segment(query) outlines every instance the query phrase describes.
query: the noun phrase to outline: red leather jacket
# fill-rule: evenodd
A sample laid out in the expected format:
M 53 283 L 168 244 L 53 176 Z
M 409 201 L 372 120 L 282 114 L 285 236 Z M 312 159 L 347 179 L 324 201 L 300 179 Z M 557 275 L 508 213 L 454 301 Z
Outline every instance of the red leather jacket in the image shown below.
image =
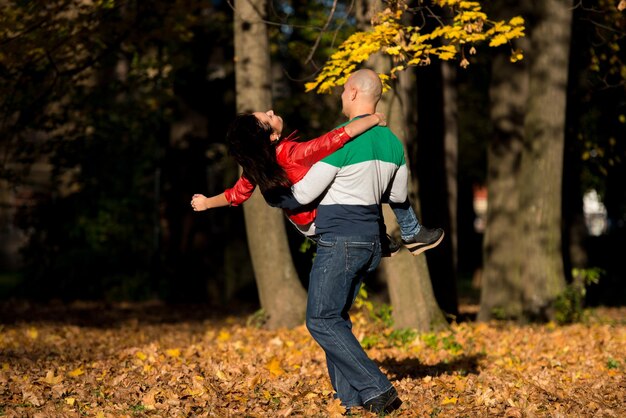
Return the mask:
M 334 152 L 341 147 L 352 138 L 346 133 L 343 126 L 312 140 L 304 142 L 298 142 L 293 139 L 293 134 L 282 140 L 276 146 L 276 153 L 277 161 L 285 171 L 289 181 L 293 184 L 301 180 L 313 164 Z M 256 186 L 245 177 L 241 176 L 233 187 L 225 190 L 224 194 L 231 206 L 238 206 L 250 198 Z M 309 211 L 296 213 L 285 210 L 288 217 L 297 225 L 306 225 L 311 223 L 315 218 L 317 211 L 314 209 Z

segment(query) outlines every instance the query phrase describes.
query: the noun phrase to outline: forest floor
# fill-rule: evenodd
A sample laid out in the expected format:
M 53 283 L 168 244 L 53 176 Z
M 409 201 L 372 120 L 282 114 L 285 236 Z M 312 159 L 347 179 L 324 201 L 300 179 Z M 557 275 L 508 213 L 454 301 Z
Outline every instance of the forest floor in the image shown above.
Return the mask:
M 39 306 L 26 303 L 0 304 L 0 417 L 338 417 L 344 410 L 333 398 L 322 352 L 303 327 L 270 331 L 256 327 L 247 315 L 223 315 L 193 307 L 180 308 L 157 303 L 107 305 L 84 303 Z M 520 325 L 508 322 L 477 323 L 470 320 L 454 324 L 444 332 L 418 335 L 410 330 L 394 331 L 367 310 L 356 311 L 353 316 L 355 333 L 397 388 L 404 405 L 392 417 L 626 417 L 626 308 L 597 308 L 587 311 L 584 322 L 571 325 Z M 360 409 L 352 412 L 357 416 L 375 416 Z

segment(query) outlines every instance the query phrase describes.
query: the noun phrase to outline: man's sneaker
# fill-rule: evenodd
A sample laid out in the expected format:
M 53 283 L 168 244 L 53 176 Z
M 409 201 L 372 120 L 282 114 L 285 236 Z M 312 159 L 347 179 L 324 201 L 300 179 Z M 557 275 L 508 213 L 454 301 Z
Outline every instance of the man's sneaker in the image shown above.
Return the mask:
M 401 249 L 401 245 L 396 241 L 386 234 L 385 236 L 381 236 L 381 252 L 382 257 L 392 257 L 398 253 Z
M 364 406 L 365 410 L 379 414 L 389 413 L 397 409 L 401 406 L 402 402 L 398 397 L 397 390 L 393 387 L 378 396 L 365 402 L 363 406 Z
M 435 247 L 441 243 L 445 235 L 443 229 L 439 228 L 433 229 L 421 226 L 420 231 L 408 240 L 402 240 L 403 244 L 409 250 L 413 256 L 416 256 L 427 250 Z

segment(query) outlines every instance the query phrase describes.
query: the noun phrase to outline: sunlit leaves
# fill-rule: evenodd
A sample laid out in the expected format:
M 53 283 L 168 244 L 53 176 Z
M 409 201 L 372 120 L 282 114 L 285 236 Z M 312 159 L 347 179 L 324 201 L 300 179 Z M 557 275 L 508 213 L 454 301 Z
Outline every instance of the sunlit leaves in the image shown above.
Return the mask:
M 594 44 L 589 50 L 591 57 L 590 70 L 596 73 L 604 81 L 607 86 L 621 85 L 626 88 L 626 63 L 623 58 L 624 40 L 626 36 L 626 19 L 624 13 L 626 2 L 622 1 L 616 8 L 614 2 L 609 0 L 598 0 L 598 10 L 594 15 L 595 31 L 596 31 Z
M 149 321 L 123 320 L 109 327 L 69 326 L 51 321 L 0 326 L 0 352 L 3 359 L 0 368 L 0 396 L 3 414 L 10 416 L 90 416 L 96 417 L 177 416 L 339 417 L 346 411 L 334 397 L 326 371 L 324 354 L 303 326 L 292 330 L 268 331 L 245 325 L 245 319 L 192 321 L 158 321 L 152 313 Z M 409 330 L 392 330 L 376 319 L 364 308 L 353 312 L 354 332 L 359 338 L 376 337 L 377 343 L 368 347 L 368 353 L 390 378 L 404 402 L 398 416 L 500 416 L 505 417 L 544 416 L 625 416 L 626 328 L 623 309 L 599 310 L 588 316 L 588 322 L 561 327 L 555 324 L 519 326 L 511 323 L 470 323 L 454 324 L 444 332 L 419 335 Z M 371 416 L 356 408 L 356 416 Z M 37 339 L 28 336 L 33 329 L 37 329 Z
M 372 26 L 370 30 L 362 32 L 356 32 L 340 45 L 336 52 L 328 59 L 324 67 L 314 81 L 305 85 L 306 91 L 315 90 L 319 93 L 329 93 L 333 87 L 342 85 L 353 70 L 359 65 L 366 61 L 374 54 L 380 52 L 392 58 L 393 64 L 388 75 L 393 77 L 398 71 L 402 71 L 410 66 L 429 65 L 432 58 L 437 58 L 445 61 L 460 58 L 459 65 L 466 68 L 469 64 L 464 51 L 469 47 L 472 55 L 476 52 L 475 45 L 487 43 L 490 48 L 508 44 L 513 40 L 524 36 L 525 24 L 523 17 L 517 16 L 507 21 L 491 21 L 483 11 L 479 2 L 455 0 L 435 0 L 431 2 L 450 12 L 452 19 L 445 22 L 439 18 L 439 26 L 427 33 L 421 27 L 402 24 L 402 16 L 409 11 L 405 2 L 398 2 L 395 9 L 388 8 L 377 14 L 372 20 Z M 521 50 L 513 49 L 511 57 L 513 62 L 523 59 Z
M 589 189 L 595 189 L 602 197 L 608 192 L 604 179 L 608 176 L 622 176 L 626 159 L 626 124 L 624 94 L 626 90 L 626 63 L 623 52 L 626 47 L 626 15 L 624 9 L 620 9 L 618 2 L 611 0 L 599 0 L 595 2 L 588 2 L 594 7 L 581 7 L 576 10 L 579 15 L 578 32 L 588 40 L 587 44 L 578 42 L 573 44 L 573 52 L 580 56 L 581 78 L 579 82 L 586 91 L 580 97 L 581 110 L 577 123 L 578 151 L 583 162 L 583 192 Z

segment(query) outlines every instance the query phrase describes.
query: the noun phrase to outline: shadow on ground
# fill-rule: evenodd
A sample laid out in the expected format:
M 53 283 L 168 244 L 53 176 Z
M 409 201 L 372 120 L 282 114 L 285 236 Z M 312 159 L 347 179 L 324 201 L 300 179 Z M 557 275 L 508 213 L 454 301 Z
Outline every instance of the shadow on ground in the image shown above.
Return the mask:
M 131 322 L 135 322 L 139 324 L 167 324 L 185 322 L 219 321 L 230 317 L 247 318 L 257 310 L 258 306 L 240 304 L 217 308 L 204 304 L 168 304 L 156 301 L 150 302 L 115 303 L 97 302 L 80 302 L 68 303 L 56 302 L 42 304 L 28 301 L 12 301 L 0 303 L 0 324 L 15 324 L 25 322 L 38 322 L 103 328 L 114 327 Z
M 479 374 L 479 361 L 486 356 L 482 354 L 473 355 L 460 356 L 452 362 L 443 362 L 433 365 L 427 365 L 423 364 L 416 358 L 410 358 L 399 360 L 392 358 L 387 358 L 379 363 L 395 380 L 401 380 L 405 378 L 416 379 L 423 378 L 428 376 L 432 377 L 447 374 L 445 375 L 458 374 L 464 375 L 471 374 Z

